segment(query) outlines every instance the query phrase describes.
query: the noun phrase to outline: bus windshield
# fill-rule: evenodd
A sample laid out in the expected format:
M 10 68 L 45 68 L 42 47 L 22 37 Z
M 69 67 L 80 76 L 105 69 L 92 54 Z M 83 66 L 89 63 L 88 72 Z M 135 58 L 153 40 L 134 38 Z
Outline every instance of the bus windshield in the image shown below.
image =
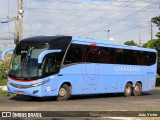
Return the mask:
M 12 58 L 10 69 L 9 75 L 17 79 L 33 79 L 37 77 L 38 75 L 38 57 L 40 53 L 48 49 L 48 45 L 46 44 L 43 44 L 39 45 L 31 45 L 33 46 L 29 45 L 28 46 L 23 45 L 19 45 L 17 46 Z

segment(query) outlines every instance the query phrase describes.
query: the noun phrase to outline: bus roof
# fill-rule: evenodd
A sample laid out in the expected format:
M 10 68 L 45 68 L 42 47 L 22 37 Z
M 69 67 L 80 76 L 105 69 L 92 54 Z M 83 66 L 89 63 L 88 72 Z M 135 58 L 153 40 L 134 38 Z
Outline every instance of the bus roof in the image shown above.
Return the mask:
M 118 44 L 110 41 L 108 40 L 97 40 L 90 38 L 86 38 L 76 37 L 72 37 L 72 43 L 83 44 L 85 44 L 90 45 L 88 44 L 96 43 L 98 47 L 99 46 L 104 46 L 104 47 L 108 46 L 106 47 L 121 48 L 135 50 L 139 50 L 148 51 L 157 52 L 155 49 L 143 48 L 136 46 L 131 46 L 122 44 Z
M 20 43 L 20 44 L 33 43 L 33 44 L 36 43 L 48 42 L 49 43 L 53 41 L 66 38 L 68 39 L 72 39 L 72 43 L 81 44 L 89 45 L 95 43 L 96 43 L 97 46 L 108 47 L 118 48 L 129 49 L 136 50 L 149 51 L 156 52 L 156 50 L 147 48 L 143 48 L 135 46 L 131 46 L 120 44 L 115 43 L 108 40 L 97 40 L 90 38 L 84 38 L 80 37 L 70 36 L 56 35 L 58 36 L 39 36 L 27 38 L 23 39 Z
M 51 42 L 65 38 L 71 39 L 71 36 L 62 36 L 58 35 L 60 36 L 38 36 L 26 38 L 21 41 L 20 40 L 20 44 L 33 43 L 42 43 L 46 42 L 47 43 L 51 43 Z

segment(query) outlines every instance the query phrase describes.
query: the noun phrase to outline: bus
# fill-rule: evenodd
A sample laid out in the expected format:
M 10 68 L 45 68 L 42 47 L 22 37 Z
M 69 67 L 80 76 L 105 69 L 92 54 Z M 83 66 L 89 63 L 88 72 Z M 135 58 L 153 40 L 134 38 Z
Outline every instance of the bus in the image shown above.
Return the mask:
M 130 46 L 126 45 L 116 44 L 106 40 L 100 40 L 88 39 L 79 37 L 67 36 L 39 36 L 35 37 L 32 37 L 21 40 L 16 46 L 15 48 L 11 48 L 6 50 L 2 53 L 2 59 L 4 59 L 6 53 L 13 50 L 13 55 L 11 61 L 9 71 L 7 87 L 9 93 L 24 95 L 34 97 L 40 97 L 56 96 L 57 100 L 61 101 L 66 100 L 73 95 L 105 94 L 112 93 L 122 93 L 127 97 L 132 95 L 137 96 L 141 95 L 143 92 L 152 90 L 155 86 L 156 79 L 157 63 L 157 53 L 155 49 L 142 48 L 134 46 Z

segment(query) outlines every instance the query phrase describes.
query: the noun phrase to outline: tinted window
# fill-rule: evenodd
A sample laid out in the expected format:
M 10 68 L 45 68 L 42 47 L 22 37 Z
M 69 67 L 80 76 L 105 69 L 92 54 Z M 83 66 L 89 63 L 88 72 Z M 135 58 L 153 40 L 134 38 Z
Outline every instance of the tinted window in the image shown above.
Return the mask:
M 50 75 L 54 73 L 55 73 L 55 57 L 53 56 L 49 56 L 45 58 L 45 63 L 43 71 L 43 75 L 46 76 Z
M 152 52 L 140 51 L 124 49 L 116 48 L 103 47 L 95 46 L 91 46 L 76 44 L 71 44 L 71 45 L 68 51 L 65 59 L 64 64 L 68 64 L 80 62 L 85 62 L 98 63 L 115 64 L 119 64 L 136 65 L 151 65 L 155 64 L 156 60 L 156 53 Z
M 77 62 L 82 62 L 83 56 L 82 58 L 83 54 L 83 51 L 85 47 L 84 45 L 75 44 L 71 44 L 66 56 L 64 62 L 64 64 L 76 63 Z

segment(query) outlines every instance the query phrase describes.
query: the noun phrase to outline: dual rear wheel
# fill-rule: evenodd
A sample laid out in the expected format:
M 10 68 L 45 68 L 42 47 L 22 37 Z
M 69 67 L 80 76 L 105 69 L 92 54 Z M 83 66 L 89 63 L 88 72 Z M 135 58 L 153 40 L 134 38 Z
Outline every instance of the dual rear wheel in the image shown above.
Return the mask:
M 142 84 L 138 82 L 137 82 L 134 87 L 133 90 L 133 94 L 136 96 L 140 96 L 142 93 Z
M 131 96 L 132 92 L 134 96 L 138 96 L 142 94 L 142 84 L 138 82 L 137 82 L 134 87 L 133 87 L 131 83 L 126 83 L 126 85 L 124 91 L 124 96 L 128 97 Z

